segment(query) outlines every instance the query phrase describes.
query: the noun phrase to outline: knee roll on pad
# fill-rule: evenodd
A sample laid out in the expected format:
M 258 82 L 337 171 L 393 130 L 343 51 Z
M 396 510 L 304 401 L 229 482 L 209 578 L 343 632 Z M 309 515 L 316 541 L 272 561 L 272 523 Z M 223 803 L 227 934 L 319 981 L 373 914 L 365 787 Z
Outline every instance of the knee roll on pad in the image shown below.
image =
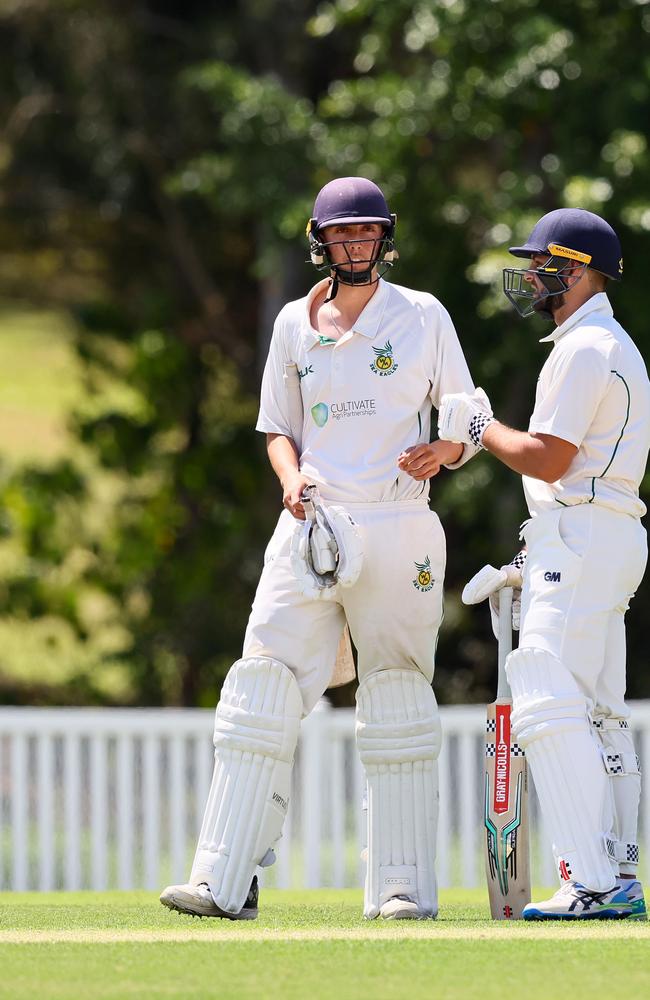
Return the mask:
M 395 895 L 408 895 L 416 901 L 423 915 L 435 916 L 437 912 L 437 887 L 435 875 L 435 857 L 438 811 L 438 784 L 437 761 L 440 749 L 441 733 L 437 704 L 431 686 L 418 671 L 387 669 L 368 675 L 362 680 L 357 693 L 357 742 L 367 781 L 368 803 L 368 857 L 365 890 L 364 915 L 371 919 L 378 916 L 382 903 Z
M 216 712 L 214 737 L 215 763 L 212 782 L 190 879 L 192 884 L 207 883 L 218 906 L 227 912 L 236 913 L 242 908 L 256 867 L 280 837 L 289 799 L 292 767 L 303 708 L 302 697 L 293 673 L 283 664 L 270 658 L 261 657 L 238 660 L 227 675 Z
M 510 654 L 505 664 L 513 700 L 511 723 L 519 744 L 525 748 L 532 742 L 553 733 L 577 731 L 588 731 L 587 703 L 574 678 L 560 660 L 545 651 L 525 647 Z
M 553 839 L 553 847 L 561 878 L 580 882 L 590 889 L 605 892 L 614 885 L 617 873 L 612 853 L 614 814 L 610 783 L 604 768 L 601 752 L 592 734 L 585 698 L 567 667 L 555 656 L 537 648 L 522 648 L 510 654 L 506 667 L 513 697 L 512 728 L 517 740 L 525 749 L 544 818 Z
M 638 830 L 638 814 L 641 790 L 641 778 L 639 762 L 627 720 L 594 715 L 592 719 L 593 730 L 602 749 L 604 768 L 609 777 L 614 803 L 614 841 L 611 849 L 622 873 L 635 874 L 639 859 Z

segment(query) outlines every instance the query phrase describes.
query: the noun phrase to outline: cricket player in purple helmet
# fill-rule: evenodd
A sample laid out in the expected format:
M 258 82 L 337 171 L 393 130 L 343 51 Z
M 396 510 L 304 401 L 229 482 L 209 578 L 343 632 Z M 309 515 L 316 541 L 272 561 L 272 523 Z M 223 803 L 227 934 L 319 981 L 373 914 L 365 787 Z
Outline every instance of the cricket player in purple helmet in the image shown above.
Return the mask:
M 160 901 L 184 913 L 248 920 L 257 915 L 256 868 L 271 863 L 287 809 L 293 761 L 300 723 L 327 689 L 341 629 L 347 621 L 358 652 L 357 741 L 368 785 L 368 850 L 364 916 L 403 919 L 436 917 L 435 851 L 438 804 L 437 765 L 441 728 L 432 684 L 436 638 L 442 615 L 445 540 L 439 518 L 428 506 L 429 481 L 443 466 L 458 467 L 478 450 L 474 445 L 430 441 L 431 413 L 446 392 L 473 392 L 473 385 L 451 318 L 433 295 L 385 282 L 383 276 L 395 262 L 395 220 L 379 187 L 362 176 L 334 179 L 319 192 L 307 227 L 311 262 L 326 275 L 305 298 L 287 304 L 277 317 L 263 379 L 257 429 L 266 434 L 269 459 L 282 487 L 284 509 L 268 547 L 240 658 L 227 675 L 216 714 L 214 775 L 189 884 L 166 888 Z
M 556 329 L 542 340 L 553 345 L 538 382 L 534 409 L 527 432 L 511 429 L 495 419 L 484 391 L 444 396 L 439 416 L 440 438 L 479 445 L 521 475 L 531 518 L 522 526 L 527 555 L 523 570 L 519 648 L 508 657 L 507 672 L 513 696 L 512 728 L 518 743 L 525 748 L 546 824 L 551 833 L 561 887 L 551 899 L 527 905 L 523 914 L 526 919 L 646 918 L 643 890 L 636 876 L 638 862 L 637 819 L 640 791 L 639 764 L 628 725 L 629 711 L 625 703 L 625 612 L 643 576 L 647 558 L 646 533 L 640 521 L 646 509 L 638 495 L 650 444 L 650 385 L 643 359 L 630 337 L 615 319 L 606 291 L 609 282 L 622 279 L 623 263 L 619 238 L 605 219 L 582 209 L 560 209 L 543 216 L 524 245 L 510 248 L 513 255 L 527 260 L 527 267 L 504 269 L 504 292 L 523 316 L 536 312 L 553 320 Z M 470 604 L 513 580 L 514 566 L 502 572 L 486 566 L 468 585 Z

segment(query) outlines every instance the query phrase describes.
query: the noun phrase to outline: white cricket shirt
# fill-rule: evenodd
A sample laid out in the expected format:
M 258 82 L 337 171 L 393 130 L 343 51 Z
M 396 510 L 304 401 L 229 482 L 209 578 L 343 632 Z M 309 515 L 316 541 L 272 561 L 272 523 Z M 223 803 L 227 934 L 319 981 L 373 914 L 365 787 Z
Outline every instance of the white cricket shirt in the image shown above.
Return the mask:
M 564 476 L 552 485 L 529 477 L 523 477 L 524 490 L 531 515 L 561 505 L 593 503 L 636 516 L 642 516 L 647 509 L 639 497 L 639 486 L 644 474 L 650 445 L 650 384 L 643 358 L 630 337 L 616 320 L 606 293 L 597 293 L 542 342 L 553 342 L 554 346 L 540 374 L 534 410 L 529 425 L 530 432 L 552 435 L 574 444 L 579 450 Z
M 303 407 L 300 468 L 320 488 L 325 499 L 345 501 L 391 501 L 428 496 L 429 481 L 419 482 L 397 469 L 397 457 L 404 448 L 429 441 L 432 404 L 437 408 L 443 393 L 474 391 L 473 383 L 449 313 L 434 296 L 379 280 L 377 289 L 358 318 L 353 329 L 335 342 L 322 337 L 310 324 L 310 310 L 313 300 L 326 282 L 319 282 L 305 298 L 286 304 L 276 320 L 263 378 L 257 431 L 292 436 L 290 405 L 284 377 L 284 365 L 297 363 Z M 476 452 L 466 447 L 458 466 Z

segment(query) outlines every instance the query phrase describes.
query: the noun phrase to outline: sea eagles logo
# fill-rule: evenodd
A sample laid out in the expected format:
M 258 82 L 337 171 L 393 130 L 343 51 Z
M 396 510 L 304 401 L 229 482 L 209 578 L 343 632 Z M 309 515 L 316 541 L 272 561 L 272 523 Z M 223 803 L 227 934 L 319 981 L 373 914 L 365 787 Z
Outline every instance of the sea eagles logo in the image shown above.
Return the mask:
M 435 582 L 432 577 L 430 560 L 427 555 L 423 564 L 415 563 L 415 565 L 418 570 L 418 577 L 412 581 L 414 587 L 422 592 L 429 592 L 433 587 Z
M 382 349 L 372 348 L 377 357 L 369 366 L 373 373 L 383 376 L 392 375 L 399 367 L 392 357 L 393 349 L 388 340 Z

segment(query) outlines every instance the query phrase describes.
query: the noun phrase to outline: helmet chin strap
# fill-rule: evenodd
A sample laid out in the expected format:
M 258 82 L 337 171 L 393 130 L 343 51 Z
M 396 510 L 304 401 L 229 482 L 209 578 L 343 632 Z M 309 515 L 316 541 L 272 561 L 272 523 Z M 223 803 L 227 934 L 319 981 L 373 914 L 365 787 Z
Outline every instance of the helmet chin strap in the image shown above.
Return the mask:
M 355 272 L 346 269 L 340 266 L 332 267 L 333 274 L 331 288 L 324 302 L 326 303 L 332 300 L 338 292 L 339 284 L 344 284 L 348 286 L 367 285 L 376 283 L 379 279 L 379 275 L 375 278 L 372 277 L 373 266 L 364 270 Z
M 324 301 L 325 305 L 326 304 L 336 297 L 337 293 L 338 293 L 339 283 L 338 277 L 334 273 L 329 291 Z

